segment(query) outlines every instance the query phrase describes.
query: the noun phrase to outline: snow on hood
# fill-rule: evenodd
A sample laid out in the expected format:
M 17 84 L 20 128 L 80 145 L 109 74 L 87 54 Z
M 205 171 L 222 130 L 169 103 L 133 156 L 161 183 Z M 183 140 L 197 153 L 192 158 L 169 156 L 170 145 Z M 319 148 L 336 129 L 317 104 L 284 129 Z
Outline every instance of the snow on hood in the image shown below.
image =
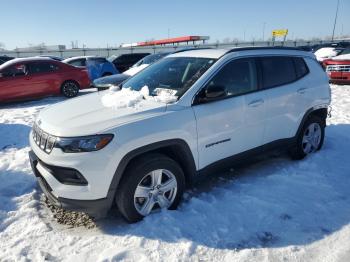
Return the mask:
M 148 86 L 143 86 L 140 91 L 136 91 L 129 88 L 124 88 L 120 90 L 118 87 L 112 87 L 105 93 L 101 99 L 102 104 L 107 107 L 111 107 L 115 109 L 130 107 L 139 107 L 141 102 L 144 100 L 159 102 L 168 104 L 177 101 L 177 96 L 175 96 L 176 91 L 170 89 L 158 88 L 154 89 L 154 96 L 150 96 Z
M 102 96 L 101 101 L 104 106 L 108 107 L 112 107 L 116 109 L 130 107 L 134 107 L 140 104 L 140 102 L 149 96 L 149 91 L 147 86 L 144 86 L 140 91 L 136 91 L 132 90 L 129 88 L 124 88 L 120 91 L 118 87 L 113 87 L 111 88 Z
M 150 97 L 152 99 L 144 99 L 144 90 L 139 92 L 128 89 L 123 89 L 119 91 L 109 90 L 90 94 L 71 99 L 65 101 L 46 108 L 40 112 L 36 122 L 41 121 L 41 128 L 46 132 L 52 135 L 65 137 L 89 135 L 99 133 L 116 126 L 161 114 L 166 111 L 166 104 L 157 99 Z
M 350 54 L 343 54 L 345 55 L 341 55 L 333 57 L 332 60 L 350 60 Z

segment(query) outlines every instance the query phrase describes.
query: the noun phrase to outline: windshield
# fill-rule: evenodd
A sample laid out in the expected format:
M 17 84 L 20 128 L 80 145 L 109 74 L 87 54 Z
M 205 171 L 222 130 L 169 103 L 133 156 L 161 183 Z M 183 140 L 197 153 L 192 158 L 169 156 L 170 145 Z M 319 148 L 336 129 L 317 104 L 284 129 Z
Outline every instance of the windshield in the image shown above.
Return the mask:
M 106 59 L 110 62 L 113 62 L 117 56 L 115 55 L 113 55 L 109 57 Z
M 165 56 L 169 54 L 170 53 L 161 53 L 157 54 L 149 55 L 140 60 L 135 64 L 134 63 L 133 67 L 137 67 L 143 64 L 151 64 L 157 61 Z
M 165 58 L 153 64 L 123 83 L 123 88 L 130 88 L 131 90 L 140 91 L 143 87 L 147 87 L 150 95 L 156 96 L 162 91 L 166 91 L 174 96 L 181 97 L 212 65 L 217 60 L 210 58 L 180 57 L 168 57 L 170 58 Z
M 345 49 L 341 51 L 338 55 L 341 55 L 350 54 L 350 48 L 346 49 Z

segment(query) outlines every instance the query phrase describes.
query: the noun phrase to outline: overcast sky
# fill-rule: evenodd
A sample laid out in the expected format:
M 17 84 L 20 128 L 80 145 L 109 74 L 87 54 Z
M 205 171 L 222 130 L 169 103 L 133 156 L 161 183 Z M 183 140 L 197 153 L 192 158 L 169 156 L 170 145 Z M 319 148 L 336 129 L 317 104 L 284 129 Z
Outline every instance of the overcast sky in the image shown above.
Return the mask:
M 271 35 L 271 30 L 284 28 L 289 29 L 289 38 L 304 38 L 329 36 L 332 32 L 337 0 L 245 0 L 237 1 L 231 0 L 201 1 L 180 0 L 130 1 L 88 0 L 80 1 L 58 0 L 54 1 L 40 0 L 33 1 L 7 0 L 0 0 L 1 12 L 0 40 L 7 49 L 39 44 L 43 42 L 48 45 L 63 44 L 69 47 L 72 40 L 77 40 L 80 47 L 84 44 L 88 47 L 99 47 L 114 46 L 124 43 L 136 42 L 154 38 L 155 39 L 167 38 L 169 29 L 171 37 L 189 35 L 210 35 L 210 42 L 221 41 L 227 37 L 249 40 L 262 38 L 264 24 L 265 22 L 265 39 Z M 345 34 L 350 35 L 350 0 L 340 0 L 340 6 L 336 31 L 336 35 Z

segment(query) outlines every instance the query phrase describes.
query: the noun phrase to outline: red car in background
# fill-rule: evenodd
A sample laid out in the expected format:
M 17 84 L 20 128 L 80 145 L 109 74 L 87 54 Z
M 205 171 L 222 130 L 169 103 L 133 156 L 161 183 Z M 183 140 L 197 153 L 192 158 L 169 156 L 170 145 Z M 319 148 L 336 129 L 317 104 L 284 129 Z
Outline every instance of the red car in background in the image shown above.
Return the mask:
M 80 89 L 87 88 L 90 86 L 90 82 L 87 71 L 85 69 L 79 68 L 48 58 L 24 58 L 14 59 L 0 65 L 0 103 L 37 98 L 53 95 L 59 95 L 61 94 L 69 98 L 77 95 Z
M 350 84 L 350 49 L 346 49 L 339 55 L 331 59 L 327 59 L 322 62 L 323 66 L 329 77 L 330 81 L 331 82 L 337 84 Z

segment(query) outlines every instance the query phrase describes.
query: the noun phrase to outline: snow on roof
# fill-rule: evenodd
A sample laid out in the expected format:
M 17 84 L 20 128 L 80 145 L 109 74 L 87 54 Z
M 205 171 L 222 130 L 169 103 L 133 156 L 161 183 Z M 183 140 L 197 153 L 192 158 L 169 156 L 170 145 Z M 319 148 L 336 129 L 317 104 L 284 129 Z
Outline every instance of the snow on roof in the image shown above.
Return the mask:
M 336 56 L 338 52 L 337 53 L 336 48 L 332 47 L 324 47 L 326 48 L 321 48 L 316 51 L 314 52 L 316 53 L 314 53 L 317 58 L 318 59 L 331 57 Z

